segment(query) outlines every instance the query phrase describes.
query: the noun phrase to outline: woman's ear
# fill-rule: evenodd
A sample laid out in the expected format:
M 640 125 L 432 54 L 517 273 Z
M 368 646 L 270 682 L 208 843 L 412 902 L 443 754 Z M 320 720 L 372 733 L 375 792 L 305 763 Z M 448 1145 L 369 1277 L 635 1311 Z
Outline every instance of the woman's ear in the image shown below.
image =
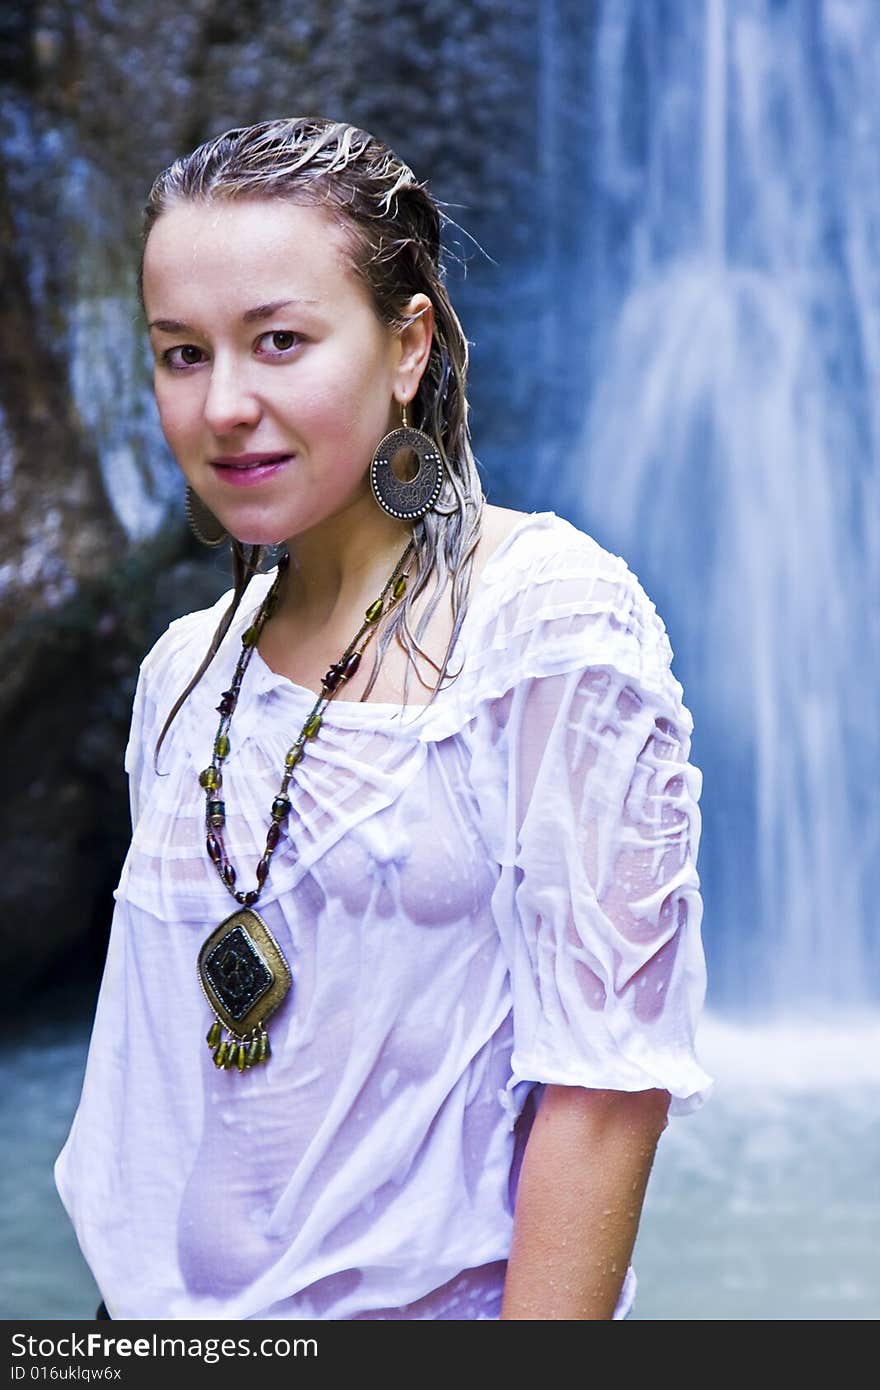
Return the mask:
M 411 298 L 403 308 L 402 316 L 407 322 L 399 332 L 400 357 L 397 365 L 395 394 L 401 403 L 408 403 L 415 395 L 429 359 L 433 339 L 434 323 L 434 307 L 428 296 L 420 292 Z

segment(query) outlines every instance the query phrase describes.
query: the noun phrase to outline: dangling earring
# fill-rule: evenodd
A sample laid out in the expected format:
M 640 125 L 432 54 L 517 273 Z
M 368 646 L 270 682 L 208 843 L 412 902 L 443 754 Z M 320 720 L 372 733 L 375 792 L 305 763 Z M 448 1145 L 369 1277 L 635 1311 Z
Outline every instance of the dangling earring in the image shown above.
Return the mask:
M 229 540 L 229 534 L 189 485 L 186 489 L 185 511 L 188 524 L 194 536 L 201 544 L 213 548 L 217 548 Z
M 417 520 L 433 507 L 439 496 L 443 481 L 443 464 L 437 445 L 426 433 L 407 424 L 406 407 L 404 404 L 402 426 L 388 433 L 377 446 L 370 468 L 370 478 L 373 495 L 378 505 L 390 515 L 402 520 Z M 393 458 L 404 449 L 411 449 L 418 457 L 418 471 L 412 479 L 404 481 L 397 477 L 392 467 Z

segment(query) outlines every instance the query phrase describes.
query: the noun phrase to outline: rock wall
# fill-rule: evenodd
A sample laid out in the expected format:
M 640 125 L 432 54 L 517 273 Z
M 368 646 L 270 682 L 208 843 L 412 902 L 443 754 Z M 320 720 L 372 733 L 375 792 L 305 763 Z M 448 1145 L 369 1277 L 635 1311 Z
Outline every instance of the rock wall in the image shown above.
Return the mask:
M 302 112 L 336 115 L 374 130 L 406 158 L 478 241 L 501 225 L 509 258 L 527 255 L 538 211 L 531 191 L 540 162 L 536 6 L 524 0 L 472 0 L 466 4 L 305 0 L 227 5 L 201 0 L 186 7 L 160 0 L 148 7 L 48 1 L 12 9 L 0 19 L 0 501 L 0 724 L 3 730 L 6 795 L 0 805 L 0 842 L 5 848 L 5 911 L 0 920 L 0 968 L 11 972 L 19 995 L 48 974 L 98 960 L 129 828 L 122 757 L 138 660 L 173 615 L 216 597 L 227 585 L 217 557 L 197 560 L 181 522 L 181 484 L 158 427 L 150 389 L 147 344 L 135 291 L 140 209 L 151 179 L 176 155 L 230 126 Z

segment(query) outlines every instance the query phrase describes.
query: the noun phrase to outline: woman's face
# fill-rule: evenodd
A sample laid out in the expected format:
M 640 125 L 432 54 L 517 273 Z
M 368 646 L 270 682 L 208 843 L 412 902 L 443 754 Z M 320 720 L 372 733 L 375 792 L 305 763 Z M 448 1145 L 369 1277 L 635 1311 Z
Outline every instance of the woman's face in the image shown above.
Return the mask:
M 400 422 L 396 400 L 413 396 L 425 362 L 412 335 L 394 333 L 378 320 L 367 290 L 352 268 L 344 232 L 324 209 L 275 201 L 242 201 L 203 206 L 183 203 L 164 212 L 153 226 L 145 250 L 143 288 L 154 358 L 154 387 L 163 433 L 186 479 L 230 533 L 245 543 L 273 544 L 293 538 L 352 507 L 376 509 L 369 490 L 368 467 L 378 441 Z M 271 455 L 274 461 L 257 464 L 250 455 Z

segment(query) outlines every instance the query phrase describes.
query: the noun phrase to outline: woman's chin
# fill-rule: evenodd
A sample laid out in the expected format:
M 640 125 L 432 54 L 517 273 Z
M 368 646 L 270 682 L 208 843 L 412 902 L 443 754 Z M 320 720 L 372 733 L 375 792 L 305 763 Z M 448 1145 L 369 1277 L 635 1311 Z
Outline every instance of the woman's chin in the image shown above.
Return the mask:
M 285 543 L 286 537 L 278 534 L 275 530 L 265 530 L 260 529 L 249 531 L 243 534 L 238 534 L 234 537 L 241 545 L 249 547 L 257 546 L 265 548 L 275 548 Z

